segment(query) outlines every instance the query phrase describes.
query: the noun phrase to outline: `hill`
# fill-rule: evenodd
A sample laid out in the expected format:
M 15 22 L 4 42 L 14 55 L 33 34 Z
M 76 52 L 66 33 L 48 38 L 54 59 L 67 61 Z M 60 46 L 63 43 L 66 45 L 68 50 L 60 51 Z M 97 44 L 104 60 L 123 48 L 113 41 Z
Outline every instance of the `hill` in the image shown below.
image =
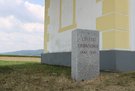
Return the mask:
M 40 50 L 25 50 L 15 51 L 11 52 L 1 53 L 1 55 L 12 55 L 25 56 L 41 56 L 41 53 L 43 53 L 43 49 L 38 49 Z

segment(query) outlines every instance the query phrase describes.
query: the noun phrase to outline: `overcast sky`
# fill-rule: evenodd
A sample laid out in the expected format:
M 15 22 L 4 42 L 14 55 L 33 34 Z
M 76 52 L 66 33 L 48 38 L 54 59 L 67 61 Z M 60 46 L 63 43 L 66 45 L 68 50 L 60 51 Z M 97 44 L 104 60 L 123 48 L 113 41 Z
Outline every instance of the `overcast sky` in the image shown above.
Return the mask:
M 2 52 L 6 52 L 20 50 L 28 50 L 43 49 L 43 33 L 44 25 L 43 27 L 44 17 L 44 0 L 0 0 L 0 53 Z

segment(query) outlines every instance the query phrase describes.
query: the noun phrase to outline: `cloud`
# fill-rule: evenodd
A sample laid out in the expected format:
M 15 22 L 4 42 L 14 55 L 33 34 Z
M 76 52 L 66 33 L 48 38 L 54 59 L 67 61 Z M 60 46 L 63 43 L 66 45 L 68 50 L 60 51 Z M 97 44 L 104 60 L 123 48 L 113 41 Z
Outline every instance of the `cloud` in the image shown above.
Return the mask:
M 24 0 L 14 0 L 14 2 L 11 0 L 0 0 L 0 5 L 5 5 L 5 3 L 10 3 L 11 5 L 14 4 L 20 5 Z
M 0 31 L 7 32 L 22 32 L 22 31 L 26 33 L 31 32 L 42 32 L 43 34 L 44 26 L 43 28 L 44 24 L 43 23 L 35 22 L 30 22 L 24 23 L 17 19 L 13 16 L 8 16 L 6 17 L 0 17 Z
M 43 6 L 39 4 L 35 4 L 28 1 L 30 0 L 0 0 L 0 12 L 3 12 L 1 13 L 0 14 L 0 44 L 1 42 L 0 48 L 0 52 L 12 51 L 26 49 L 39 49 L 43 48 L 43 39 L 44 21 L 44 6 Z
M 6 32 L 7 30 L 12 31 L 12 29 L 15 30 L 16 30 L 16 29 L 20 24 L 21 26 L 21 21 L 20 21 L 13 16 L 11 14 L 10 16 L 2 17 L 0 17 L 0 31 L 2 31 Z
M 42 32 L 43 32 L 44 28 L 43 27 L 44 25 L 40 23 L 24 23 L 26 24 L 22 24 L 22 26 L 21 26 L 23 30 L 27 31 L 28 32 L 39 32 L 37 31 Z
M 36 17 L 40 20 L 43 21 L 44 17 L 43 10 L 44 12 L 44 7 L 40 6 L 42 5 L 32 4 L 27 1 L 25 2 L 25 6 L 27 9 L 29 11 Z
M 42 44 L 43 38 L 42 39 L 43 33 L 36 34 L 32 34 L 28 33 L 27 34 L 18 32 L 10 33 L 1 32 L 0 35 L 0 41 L 1 43 L 0 48 L 0 52 L 5 52 L 19 50 L 26 50 L 30 49 L 28 50 L 35 49 L 41 49 L 43 46 L 43 42 Z
M 0 16 L 6 17 L 4 16 L 14 15 L 14 17 L 15 17 L 22 21 L 23 22 L 29 22 L 27 21 L 32 22 L 42 22 L 43 24 L 44 16 L 43 18 L 44 14 L 44 6 L 36 4 L 30 3 L 29 1 L 25 0 L 13 0 L 15 1 L 9 0 L 0 0 L 0 13 L 1 11 Z
M 13 17 L 11 16 L 7 17 L 0 17 L 0 29 L 11 29 L 9 28 L 13 27 L 13 25 L 12 21 L 14 21 Z

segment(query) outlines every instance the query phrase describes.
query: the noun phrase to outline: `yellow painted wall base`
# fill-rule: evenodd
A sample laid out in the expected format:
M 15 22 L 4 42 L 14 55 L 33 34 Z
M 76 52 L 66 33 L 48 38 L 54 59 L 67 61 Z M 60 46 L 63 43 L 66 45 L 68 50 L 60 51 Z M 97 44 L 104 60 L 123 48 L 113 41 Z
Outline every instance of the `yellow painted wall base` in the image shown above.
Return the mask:
M 97 18 L 97 22 L 96 25 L 98 31 L 99 29 L 102 33 L 102 38 L 103 44 L 102 42 L 103 46 L 102 44 L 103 49 L 130 49 L 130 41 L 129 24 L 129 13 L 128 15 L 129 10 L 129 6 L 128 4 L 129 0 L 101 0 L 101 1 L 103 4 L 102 12 L 103 16 Z M 98 1 L 99 3 L 99 0 Z
M 102 41 L 103 39 L 103 49 L 112 49 L 116 48 L 127 49 L 130 47 L 129 42 L 129 31 L 122 31 L 116 30 L 118 31 L 110 31 L 101 33 L 103 34 Z

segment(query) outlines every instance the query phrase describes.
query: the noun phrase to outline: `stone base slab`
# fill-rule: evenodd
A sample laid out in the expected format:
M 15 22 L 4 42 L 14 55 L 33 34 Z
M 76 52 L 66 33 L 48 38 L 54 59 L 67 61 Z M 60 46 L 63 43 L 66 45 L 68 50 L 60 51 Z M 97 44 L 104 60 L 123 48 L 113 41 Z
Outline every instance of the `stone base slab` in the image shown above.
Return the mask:
M 111 50 L 109 51 L 101 51 L 100 54 L 100 69 L 103 70 L 116 71 L 120 72 L 135 71 L 135 51 L 123 51 L 115 50 Z
M 135 71 L 135 51 L 125 51 L 113 50 L 110 50 L 106 51 L 100 51 L 100 70 L 109 71 L 127 72 L 128 71 Z M 50 65 L 54 65 L 69 66 L 67 67 L 71 66 L 71 52 L 63 52 L 59 53 L 52 53 L 42 54 L 41 57 L 41 63 L 50 64 Z
M 67 66 L 69 66 L 70 68 L 71 64 L 71 52 L 60 52 L 56 53 L 47 53 L 43 54 L 45 53 L 41 54 L 41 63 L 43 63 L 53 65 Z

